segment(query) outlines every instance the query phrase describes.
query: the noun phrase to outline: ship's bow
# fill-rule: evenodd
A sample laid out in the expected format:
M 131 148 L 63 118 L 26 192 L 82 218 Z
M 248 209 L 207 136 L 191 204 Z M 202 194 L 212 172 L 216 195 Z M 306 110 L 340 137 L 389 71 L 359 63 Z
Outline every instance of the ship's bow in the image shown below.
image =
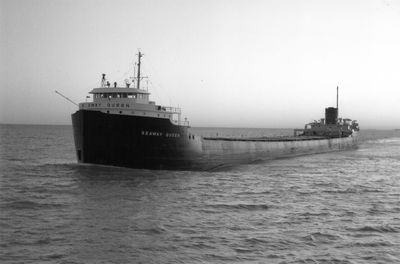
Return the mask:
M 83 111 L 80 110 L 71 115 L 73 128 L 74 141 L 75 145 L 76 153 L 77 160 L 79 163 L 84 162 L 84 151 L 83 147 L 84 139 L 83 133 L 84 127 L 83 129 L 84 120 Z

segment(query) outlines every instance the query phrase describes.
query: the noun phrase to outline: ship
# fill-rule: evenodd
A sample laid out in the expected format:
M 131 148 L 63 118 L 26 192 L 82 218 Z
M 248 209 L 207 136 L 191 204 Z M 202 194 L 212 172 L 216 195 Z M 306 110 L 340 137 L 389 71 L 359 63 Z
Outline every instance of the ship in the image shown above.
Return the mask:
M 182 170 L 212 170 L 223 167 L 240 164 L 245 164 L 285 157 L 320 153 L 350 149 L 357 147 L 359 126 L 356 120 L 338 117 L 338 86 L 336 107 L 325 107 L 325 118 L 306 124 L 302 129 L 294 129 L 293 135 L 269 137 L 245 137 L 203 136 L 193 133 L 186 118 L 183 121 L 181 108 L 159 105 L 150 100 L 148 89 L 141 86 L 144 78 L 141 74 L 141 66 L 143 54 L 139 51 L 137 55 L 137 69 L 132 78 L 126 79 L 123 86 L 119 86 L 115 81 L 112 85 L 103 72 L 99 87 L 91 89 L 92 101 L 79 103 L 79 108 L 72 116 L 73 132 L 77 159 L 78 163 L 88 163 L 142 169 Z

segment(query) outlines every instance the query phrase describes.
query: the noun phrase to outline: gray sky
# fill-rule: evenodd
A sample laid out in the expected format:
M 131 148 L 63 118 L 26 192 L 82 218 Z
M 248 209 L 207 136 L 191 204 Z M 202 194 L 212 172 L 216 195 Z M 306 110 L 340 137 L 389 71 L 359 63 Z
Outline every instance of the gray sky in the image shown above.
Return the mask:
M 70 124 L 70 114 L 76 111 L 76 107 L 55 94 L 56 89 L 77 102 L 83 102 L 89 91 L 100 84 L 101 73 L 107 73 L 109 79 L 122 84 L 123 80 L 132 75 L 135 56 L 139 47 L 144 54 L 142 72 L 150 77 L 149 90 L 157 104 L 180 106 L 193 126 L 274 127 L 302 127 L 304 123 L 323 117 L 325 106 L 335 106 L 337 84 L 340 89 L 340 116 L 359 120 L 361 128 L 400 128 L 400 0 L 334 0 L 330 1 L 240 0 L 126 0 L 98 1 L 80 0 L 0 0 L 0 67 L 1 89 L 0 123 L 59 124 Z

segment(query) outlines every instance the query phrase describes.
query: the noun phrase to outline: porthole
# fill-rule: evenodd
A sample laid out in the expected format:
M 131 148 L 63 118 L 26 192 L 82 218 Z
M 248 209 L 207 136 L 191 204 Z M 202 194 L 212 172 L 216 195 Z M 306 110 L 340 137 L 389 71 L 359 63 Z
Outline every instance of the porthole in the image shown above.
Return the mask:
M 122 114 L 122 111 L 119 111 L 120 114 Z

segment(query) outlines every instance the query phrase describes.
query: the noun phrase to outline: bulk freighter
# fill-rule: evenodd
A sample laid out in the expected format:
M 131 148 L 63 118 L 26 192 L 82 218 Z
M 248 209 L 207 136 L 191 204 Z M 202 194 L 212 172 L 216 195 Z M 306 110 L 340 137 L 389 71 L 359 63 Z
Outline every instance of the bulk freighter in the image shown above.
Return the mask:
M 72 115 L 72 119 L 76 152 L 78 162 L 137 168 L 159 169 L 196 170 L 209 170 L 221 166 L 297 155 L 319 153 L 347 149 L 355 147 L 357 143 L 358 125 L 356 121 L 338 118 L 338 106 L 325 108 L 325 118 L 306 125 L 303 129 L 294 129 L 294 136 L 278 137 L 253 137 L 249 138 L 203 137 L 190 133 L 187 120 L 181 120 L 181 110 L 177 108 L 158 105 L 154 102 L 149 100 L 149 91 L 141 87 L 141 59 L 143 54 L 139 51 L 136 76 L 125 81 L 125 87 L 119 87 L 116 82 L 112 84 L 106 80 L 106 74 L 102 75 L 100 88 L 95 88 L 89 93 L 93 95 L 93 102 L 79 103 L 79 110 Z

